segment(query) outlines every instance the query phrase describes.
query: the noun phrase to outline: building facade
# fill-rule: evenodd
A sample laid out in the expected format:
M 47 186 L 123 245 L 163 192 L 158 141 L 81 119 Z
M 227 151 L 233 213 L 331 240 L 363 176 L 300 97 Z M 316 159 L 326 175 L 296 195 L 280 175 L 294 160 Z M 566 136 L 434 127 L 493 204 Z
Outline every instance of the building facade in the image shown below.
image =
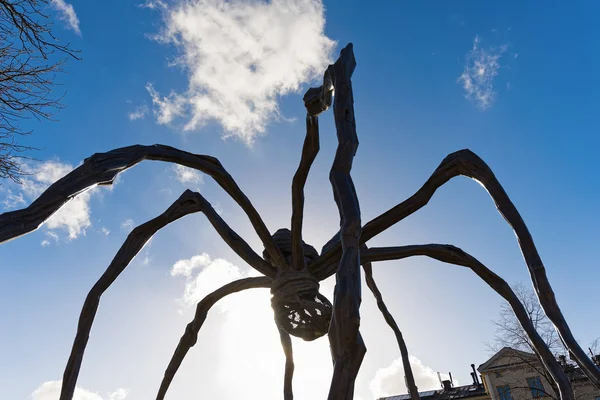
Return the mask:
M 530 353 L 521 351 L 506 347 L 502 349 L 478 368 L 487 391 L 490 396 L 491 400 L 510 400 L 551 399 L 559 399 L 558 395 L 551 385 L 551 379 L 535 355 Z M 572 385 L 576 400 L 600 400 L 600 390 L 594 386 L 580 369 L 571 363 L 567 362 L 566 357 L 560 357 L 559 361 Z
M 558 395 L 552 387 L 550 378 L 535 355 L 506 347 L 500 350 L 484 363 L 476 371 L 473 364 L 471 376 L 474 382 L 470 385 L 456 387 L 449 381 L 440 381 L 440 389 L 423 392 L 419 393 L 421 400 L 460 400 L 464 399 L 473 400 L 548 400 L 559 399 Z M 559 361 L 571 383 L 577 400 L 600 400 L 600 390 L 593 385 L 581 370 L 572 363 L 567 362 L 566 357 L 559 357 Z M 377 399 L 381 400 L 411 400 L 411 396 L 406 394 Z M 600 363 L 600 356 L 593 357 L 596 363 Z

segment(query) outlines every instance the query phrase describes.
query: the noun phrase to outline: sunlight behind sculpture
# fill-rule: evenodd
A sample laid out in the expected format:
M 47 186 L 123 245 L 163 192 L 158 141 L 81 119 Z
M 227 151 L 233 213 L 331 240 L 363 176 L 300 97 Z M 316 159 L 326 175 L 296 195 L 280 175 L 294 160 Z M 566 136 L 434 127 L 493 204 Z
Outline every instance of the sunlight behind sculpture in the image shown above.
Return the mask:
M 339 59 L 325 71 L 322 86 L 308 90 L 304 98 L 306 110 L 306 135 L 298 168 L 292 182 L 292 207 L 291 230 L 281 229 L 271 235 L 261 216 L 231 176 L 216 158 L 187 152 L 161 145 L 145 146 L 135 145 L 93 155 L 80 166 L 52 185 L 27 208 L 0 214 L 0 243 L 33 231 L 70 200 L 96 184 L 110 185 L 118 174 L 145 160 L 158 160 L 177 164 L 198 170 L 213 178 L 245 212 L 264 248 L 261 258 L 221 217 L 201 194 L 187 190 L 162 214 L 133 229 L 104 273 L 89 292 L 81 311 L 78 328 L 63 378 L 60 400 L 72 400 L 88 339 L 101 297 L 153 235 L 169 224 L 192 213 L 202 212 L 221 237 L 237 255 L 263 276 L 236 280 L 221 287 L 198 303 L 194 318 L 187 326 L 166 369 L 156 399 L 163 400 L 186 355 L 194 344 L 212 306 L 225 296 L 248 289 L 267 288 L 271 290 L 275 325 L 279 332 L 286 361 L 284 375 L 284 400 L 293 400 L 292 382 L 294 369 L 291 334 L 309 341 L 328 334 L 334 367 L 328 400 L 353 400 L 355 380 L 367 348 L 360 334 L 360 316 L 361 292 L 360 265 L 364 268 L 367 285 L 376 298 L 378 307 L 395 334 L 406 374 L 408 390 L 413 400 L 420 400 L 408 358 L 408 349 L 399 328 L 385 304 L 373 276 L 372 262 L 423 256 L 470 269 L 508 302 L 564 400 L 575 400 L 573 390 L 561 367 L 535 328 L 523 305 L 506 282 L 474 257 L 452 245 L 430 244 L 375 248 L 368 247 L 367 242 L 425 206 L 439 188 L 456 176 L 466 176 L 478 181 L 488 192 L 500 213 L 514 230 L 541 305 L 575 360 L 593 383 L 600 388 L 600 371 L 575 340 L 557 304 L 543 264 L 527 227 L 517 210 L 487 164 L 471 151 L 463 150 L 448 155 L 419 190 L 409 198 L 362 226 L 359 203 L 351 176 L 352 162 L 358 147 L 351 78 L 356 65 L 352 44 L 341 50 Z M 318 116 L 331 107 L 332 99 L 338 146 L 329 178 L 340 217 L 340 231 L 325 245 L 321 254 L 302 240 L 304 188 L 310 168 L 319 150 L 319 133 Z M 333 304 L 319 293 L 319 282 L 335 274 L 336 282 Z

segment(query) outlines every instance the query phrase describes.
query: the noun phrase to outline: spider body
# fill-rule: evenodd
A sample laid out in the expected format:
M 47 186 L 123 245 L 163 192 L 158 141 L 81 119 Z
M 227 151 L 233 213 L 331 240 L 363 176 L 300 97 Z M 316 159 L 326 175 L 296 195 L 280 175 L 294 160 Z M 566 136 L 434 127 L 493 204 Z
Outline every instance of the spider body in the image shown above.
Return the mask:
M 198 304 L 194 318 L 187 326 L 166 370 L 157 395 L 157 400 L 162 400 L 185 356 L 194 344 L 211 307 L 220 299 L 232 293 L 255 288 L 269 288 L 272 294 L 271 303 L 286 359 L 284 379 L 284 399 L 292 400 L 292 378 L 294 367 L 290 334 L 309 341 L 328 334 L 333 362 L 333 375 L 328 400 L 352 400 L 355 382 L 366 348 L 359 331 L 361 292 L 360 266 L 364 269 L 367 286 L 371 290 L 386 321 L 394 331 L 402 357 L 409 392 L 413 400 L 420 400 L 408 358 L 408 350 L 399 328 L 387 308 L 372 276 L 372 262 L 426 256 L 447 263 L 469 268 L 510 304 L 545 367 L 550 372 L 562 400 L 574 400 L 573 390 L 562 369 L 538 333 L 525 309 L 507 283 L 471 255 L 451 245 L 431 244 L 376 248 L 367 248 L 367 241 L 425 206 L 437 189 L 456 176 L 463 175 L 478 181 L 485 187 L 499 211 L 515 232 L 540 303 L 572 356 L 593 383 L 600 388 L 600 371 L 576 342 L 557 304 L 541 259 L 525 223 L 489 167 L 477 155 L 465 149 L 447 156 L 420 189 L 411 197 L 362 226 L 358 201 L 350 173 L 358 144 L 354 115 L 351 77 L 356 64 L 351 43 L 341 51 L 339 59 L 325 71 L 322 87 L 309 89 L 304 97 L 307 130 L 300 163 L 292 182 L 292 209 L 291 229 L 281 229 L 271 235 L 259 214 L 220 162 L 214 157 L 189 153 L 163 145 L 131 146 L 93 155 L 80 166 L 52 185 L 36 200 L 24 209 L 0 214 L 0 243 L 33 231 L 71 199 L 94 185 L 110 185 L 118 174 L 144 160 L 156 160 L 174 163 L 196 169 L 212 177 L 246 213 L 264 247 L 263 257 L 259 256 L 218 214 L 201 194 L 187 190 L 161 215 L 135 228 L 129 235 L 105 272 L 89 292 L 82 309 L 76 335 L 63 377 L 60 400 L 72 400 L 89 335 L 102 295 L 155 233 L 172 222 L 192 213 L 202 212 L 226 243 L 246 262 L 264 276 L 241 279 L 228 283 L 207 296 Z M 334 198 L 340 214 L 340 232 L 327 243 L 320 254 L 302 240 L 303 190 L 310 167 L 319 150 L 318 116 L 330 107 L 335 90 L 334 117 L 338 140 L 338 146 L 330 176 Z M 333 304 L 319 292 L 319 282 L 335 273 L 336 280 Z
M 316 277 L 310 272 L 306 266 L 309 262 L 317 259 L 319 255 L 315 248 L 302 241 L 305 268 L 298 270 L 290 267 L 279 272 L 271 288 L 272 297 L 271 302 L 277 325 L 286 332 L 307 341 L 311 341 L 323 336 L 328 332 L 332 314 L 332 303 L 319 292 L 319 283 Z M 282 253 L 288 265 L 292 265 L 292 235 L 290 229 L 280 229 L 272 237 L 275 243 Z M 266 250 L 262 253 L 266 260 L 270 259 Z

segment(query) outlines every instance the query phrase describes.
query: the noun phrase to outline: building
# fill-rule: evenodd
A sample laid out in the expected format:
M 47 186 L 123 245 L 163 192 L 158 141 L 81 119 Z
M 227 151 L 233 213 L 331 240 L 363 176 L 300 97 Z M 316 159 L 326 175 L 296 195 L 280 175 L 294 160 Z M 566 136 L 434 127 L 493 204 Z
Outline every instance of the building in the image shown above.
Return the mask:
M 457 400 L 461 399 L 476 400 L 490 400 L 490 397 L 482 381 L 480 381 L 475 370 L 475 366 L 472 364 L 471 366 L 473 370 L 471 376 L 473 380 L 473 384 L 462 386 L 454 386 L 453 382 L 449 380 L 442 381 L 440 377 L 440 389 L 421 392 L 419 394 L 421 400 Z M 411 400 L 410 394 L 404 394 L 395 396 L 381 398 L 377 400 Z
M 487 391 L 490 395 L 491 400 L 521 400 L 541 398 L 558 398 L 557 393 L 552 389 L 549 376 L 537 358 L 534 354 L 505 347 L 498 352 L 478 368 Z M 580 369 L 572 363 L 567 362 L 566 357 L 560 356 L 559 361 L 571 383 L 576 399 L 581 400 L 600 400 L 600 390 L 594 386 Z M 598 363 L 600 359 L 597 355 L 594 359 Z
M 440 389 L 427 391 L 419 393 L 421 400 L 456 400 L 460 399 L 477 400 L 529 400 L 542 398 L 549 399 L 558 399 L 558 395 L 553 391 L 548 375 L 537 358 L 534 354 L 505 347 L 492 356 L 489 360 L 479 366 L 476 372 L 473 364 L 471 375 L 474 383 L 464 386 L 454 387 L 451 381 L 440 381 Z M 566 357 L 560 356 L 559 360 L 572 385 L 577 400 L 600 400 L 600 390 L 592 384 L 579 367 L 567 361 Z M 377 399 L 380 400 L 411 400 L 409 393 Z M 600 366 L 600 356 L 595 356 L 594 361 Z

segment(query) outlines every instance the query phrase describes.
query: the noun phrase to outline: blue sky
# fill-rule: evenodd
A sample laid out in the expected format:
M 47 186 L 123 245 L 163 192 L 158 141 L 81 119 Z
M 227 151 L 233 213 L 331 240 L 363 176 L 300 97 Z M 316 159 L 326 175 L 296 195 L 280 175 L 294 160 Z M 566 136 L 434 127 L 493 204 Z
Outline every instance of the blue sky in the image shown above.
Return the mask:
M 23 207 L 46 187 L 91 154 L 135 143 L 161 143 L 219 158 L 257 208 L 271 231 L 290 225 L 290 183 L 298 163 L 305 132 L 302 95 L 347 42 L 353 42 L 358 65 L 352 81 L 360 146 L 352 169 L 365 223 L 414 193 L 448 153 L 469 147 L 489 164 L 528 224 L 545 264 L 560 305 L 578 340 L 585 346 L 600 334 L 600 323 L 584 305 L 596 304 L 600 270 L 594 250 L 600 238 L 600 189 L 596 177 L 600 172 L 596 155 L 600 145 L 598 111 L 600 29 L 595 22 L 600 6 L 597 2 L 498 2 L 383 2 L 366 6 L 364 2 L 302 0 L 296 2 L 230 1 L 226 8 L 217 0 L 149 2 L 108 0 L 101 2 L 55 2 L 51 11 L 58 35 L 82 50 L 83 62 L 70 62 L 59 79 L 67 93 L 57 122 L 26 122 L 36 132 L 23 143 L 39 147 L 37 171 L 21 188 L 4 182 L 0 194 L 5 210 Z M 70 350 L 82 301 L 133 227 L 160 214 L 187 188 L 201 191 L 228 222 L 258 253 L 263 250 L 246 217 L 210 178 L 161 163 L 146 162 L 123 174 L 111 189 L 97 188 L 79 197 L 37 231 L 0 246 L 2 320 L 0 375 L 4 377 L 3 399 L 53 400 Z M 251 273 L 243 261 L 227 248 L 203 216 L 197 215 L 181 220 L 157 234 L 103 297 L 79 378 L 79 400 L 151 399 L 199 296 L 225 282 Z M 470 364 L 485 362 L 501 299 L 467 270 L 422 259 L 376 264 L 375 278 L 408 343 L 420 390 L 438 387 L 436 372 L 451 372 L 460 383 L 469 383 Z M 283 360 L 266 290 L 232 296 L 213 311 L 169 392 L 172 398 L 280 398 L 283 376 Z M 499 215 L 484 189 L 468 179 L 458 178 L 441 188 L 426 208 L 369 242 L 378 246 L 436 242 L 452 243 L 471 253 L 510 283 L 527 282 L 528 274 L 512 232 Z M 404 390 L 396 342 L 367 290 L 363 290 L 362 329 L 368 350 L 356 385 L 356 399 L 365 400 Z M 320 118 L 321 150 L 307 182 L 304 239 L 319 249 L 336 232 L 339 221 L 327 175 L 337 146 L 331 111 Z M 325 398 L 331 371 L 327 340 L 307 344 L 296 342 L 296 399 Z M 322 291 L 331 298 L 333 281 L 322 283 Z

